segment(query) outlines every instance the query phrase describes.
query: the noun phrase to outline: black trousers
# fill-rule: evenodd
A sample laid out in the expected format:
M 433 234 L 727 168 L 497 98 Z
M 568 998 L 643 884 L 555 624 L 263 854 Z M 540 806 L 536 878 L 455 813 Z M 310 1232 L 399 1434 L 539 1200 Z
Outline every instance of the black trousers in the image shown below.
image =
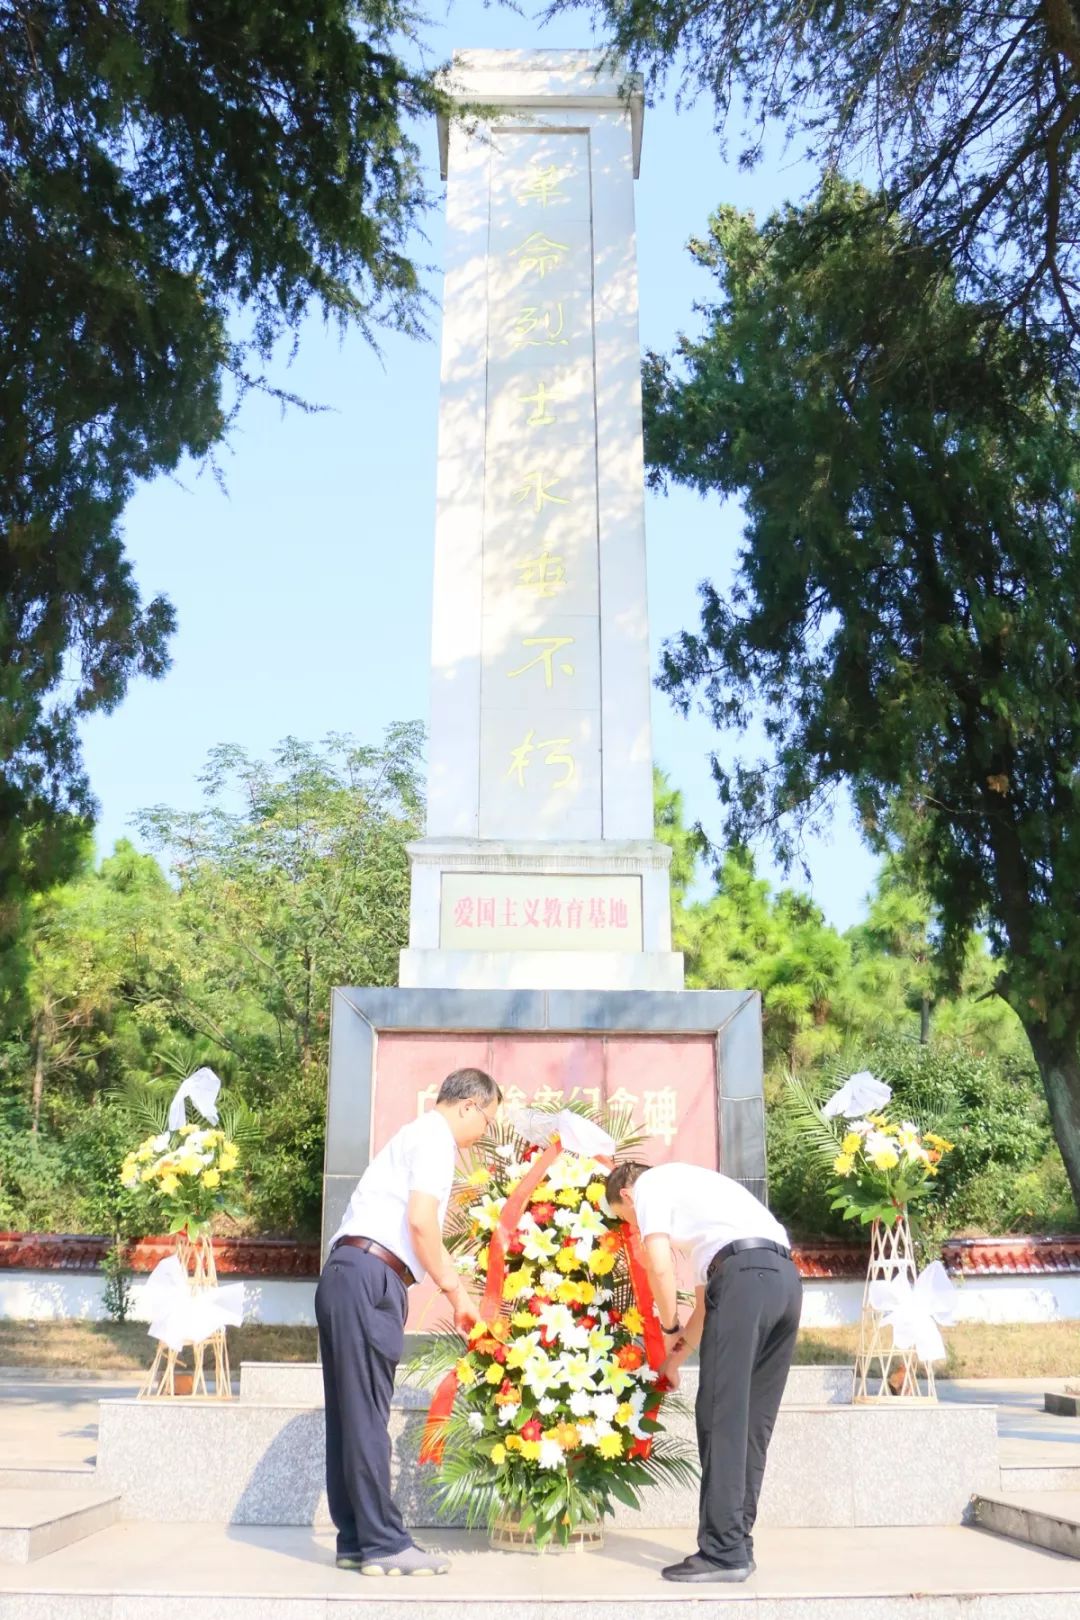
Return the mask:
M 695 1410 L 701 1471 L 698 1549 L 710 1560 L 726 1566 L 746 1565 L 754 1555 L 752 1535 L 768 1447 L 793 1354 L 800 1318 L 802 1287 L 796 1266 L 790 1261 L 765 1249 L 738 1252 L 716 1269 L 707 1285 L 705 1325 L 700 1348 L 700 1382 Z
M 314 1295 L 325 1393 L 327 1493 L 330 1513 L 337 1530 L 337 1555 L 360 1555 L 373 1558 L 392 1555 L 413 1543 L 390 1493 L 390 1444 L 388 1427 L 395 1372 L 403 1350 L 408 1293 L 402 1280 L 374 1255 L 346 1244 L 331 1252 Z

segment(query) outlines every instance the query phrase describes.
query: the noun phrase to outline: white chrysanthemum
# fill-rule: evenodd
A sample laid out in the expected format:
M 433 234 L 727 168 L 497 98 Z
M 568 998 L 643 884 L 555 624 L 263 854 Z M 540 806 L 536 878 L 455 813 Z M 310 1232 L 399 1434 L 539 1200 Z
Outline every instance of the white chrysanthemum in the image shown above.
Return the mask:
M 544 1438 L 540 1442 L 540 1449 L 538 1459 L 539 1467 L 543 1469 L 557 1469 L 562 1467 L 564 1462 L 564 1454 L 562 1448 L 557 1440 Z
M 614 1418 L 619 1402 L 616 1396 L 610 1393 L 604 1393 L 591 1396 L 591 1409 L 597 1418 L 610 1423 Z
M 595 1431 L 598 1439 L 616 1432 L 613 1424 L 605 1419 L 597 1419 L 594 1425 Z
M 864 1150 L 867 1156 L 872 1158 L 875 1154 L 890 1152 L 896 1153 L 896 1142 L 890 1137 L 879 1131 L 872 1129 L 866 1137 Z
M 565 1229 L 570 1227 L 576 1222 L 578 1212 L 566 1207 L 561 1206 L 555 1210 L 554 1219 L 555 1224 L 560 1228 Z
M 590 1332 L 588 1328 L 576 1323 L 572 1327 L 562 1332 L 560 1338 L 562 1345 L 568 1350 L 588 1350 L 590 1340 Z
M 503 1405 L 498 1408 L 498 1422 L 500 1426 L 507 1426 L 513 1421 L 518 1409 L 516 1406 L 508 1405 Z
M 468 1425 L 473 1434 L 479 1434 L 483 1432 L 484 1426 L 484 1418 L 482 1414 L 477 1412 L 469 1412 L 467 1419 Z
M 569 1400 L 568 1404 L 570 1412 L 576 1417 L 581 1418 L 588 1416 L 591 1411 L 591 1398 L 585 1389 L 581 1388 L 574 1391 Z
M 156 1153 L 164 1153 L 169 1149 L 171 1141 L 171 1134 L 166 1131 L 156 1136 L 151 1143 L 152 1150 Z
M 599 1436 L 595 1424 L 579 1424 L 578 1431 L 580 1443 L 584 1446 L 596 1446 Z
M 558 1410 L 559 1402 L 553 1398 L 549 1397 L 539 1400 L 537 1407 L 538 1413 L 542 1416 L 550 1416 Z
M 587 1262 L 595 1247 L 595 1240 L 590 1236 L 584 1236 L 575 1242 L 574 1252 L 577 1259 L 583 1263 Z
M 497 1157 L 505 1161 L 512 1160 L 515 1150 L 513 1143 L 504 1143 L 498 1145 L 494 1148 L 494 1152 Z

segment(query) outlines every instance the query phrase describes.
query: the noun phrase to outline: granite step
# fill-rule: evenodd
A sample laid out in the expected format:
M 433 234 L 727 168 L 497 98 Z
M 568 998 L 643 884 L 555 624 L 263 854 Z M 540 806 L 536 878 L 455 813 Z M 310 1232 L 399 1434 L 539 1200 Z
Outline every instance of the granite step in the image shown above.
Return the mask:
M 976 1495 L 973 1505 L 974 1521 L 980 1526 L 997 1534 L 1076 1559 L 1080 1559 L 1080 1490 L 1060 1490 Z
M 119 1491 L 89 1487 L 77 1493 L 23 1487 L 0 1489 L 0 1563 L 24 1564 L 51 1554 L 72 1543 L 106 1529 L 120 1518 L 121 1497 Z
M 240 1400 L 247 1402 L 318 1406 L 323 1404 L 322 1368 L 317 1362 L 242 1362 L 240 1372 Z M 791 1367 L 783 1398 L 784 1404 L 803 1406 L 850 1405 L 852 1401 L 855 1369 L 850 1364 Z M 684 1398 L 692 1401 L 696 1393 L 698 1373 L 695 1366 L 684 1369 L 682 1391 Z M 422 1394 L 414 1401 L 407 1375 L 399 1376 L 398 1393 L 402 1400 L 413 1404 L 426 1398 Z
M 761 1523 L 788 1527 L 959 1524 L 968 1516 L 972 1493 L 1001 1491 L 995 1407 L 975 1405 L 890 1405 L 782 1407 L 774 1432 L 761 1502 Z M 125 1518 L 244 1525 L 307 1525 L 328 1523 L 324 1489 L 324 1414 L 321 1406 L 248 1401 L 221 1403 L 212 1399 L 168 1401 L 108 1400 L 101 1404 L 97 1478 L 103 1487 L 123 1491 Z M 408 1524 L 426 1527 L 442 1523 L 432 1491 L 432 1471 L 416 1461 L 428 1397 L 421 1391 L 401 1391 L 391 1417 L 393 1491 Z M 697 1479 L 687 1484 L 648 1488 L 640 1512 L 621 1507 L 614 1522 L 647 1526 L 688 1526 L 697 1522 Z M 672 1410 L 667 1429 L 694 1445 L 693 1412 Z
M 97 1481 L 96 1470 L 94 1464 L 77 1466 L 45 1465 L 31 1461 L 21 1462 L 17 1460 L 0 1466 L 0 1492 L 15 1490 L 67 1491 L 93 1488 Z
M 762 1530 L 756 1538 L 757 1573 L 743 1586 L 686 1590 L 661 1581 L 660 1568 L 692 1550 L 691 1531 L 608 1530 L 603 1551 L 579 1556 L 531 1558 L 489 1552 L 482 1536 L 437 1532 L 424 1539 L 451 1556 L 449 1575 L 426 1582 L 367 1580 L 334 1568 L 332 1535 L 308 1529 L 248 1529 L 207 1525 L 121 1524 L 25 1568 L 0 1567 L 0 1620 L 328 1620 L 572 1620 L 593 1613 L 625 1620 L 707 1620 L 710 1614 L 752 1615 L 754 1620 L 1074 1620 L 1080 1609 L 1080 1562 L 964 1527 L 870 1528 L 855 1530 Z
M 1080 1394 L 1069 1391 L 1064 1392 L 1046 1392 L 1044 1396 L 1044 1410 L 1048 1413 L 1059 1416 L 1080 1417 Z

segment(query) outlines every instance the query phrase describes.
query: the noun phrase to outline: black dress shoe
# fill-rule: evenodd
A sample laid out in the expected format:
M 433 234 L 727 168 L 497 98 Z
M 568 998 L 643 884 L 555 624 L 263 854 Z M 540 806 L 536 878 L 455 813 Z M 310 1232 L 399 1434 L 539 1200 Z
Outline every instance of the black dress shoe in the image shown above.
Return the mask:
M 752 1561 L 746 1564 L 727 1566 L 718 1564 L 698 1553 L 689 1556 L 679 1563 L 664 1568 L 661 1572 L 662 1578 L 672 1581 L 692 1583 L 739 1583 L 749 1578 L 755 1572 L 756 1564 Z

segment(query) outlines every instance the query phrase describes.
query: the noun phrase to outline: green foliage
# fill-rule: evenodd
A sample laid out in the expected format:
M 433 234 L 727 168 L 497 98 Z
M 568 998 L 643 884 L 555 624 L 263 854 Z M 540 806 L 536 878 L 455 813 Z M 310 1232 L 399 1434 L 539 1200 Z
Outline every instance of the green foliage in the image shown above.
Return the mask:
M 676 73 L 686 94 L 704 93 L 713 99 L 721 132 L 741 114 L 739 161 L 746 168 L 765 155 L 768 125 L 806 142 L 824 173 L 876 171 L 883 196 L 865 199 L 868 210 L 902 208 L 953 260 L 973 295 L 1007 316 L 1018 312 L 1029 326 L 1048 319 L 1058 325 L 1061 363 L 1075 366 L 1080 319 L 1080 5 L 1077 0 L 991 0 L 977 7 L 944 0 L 905 5 L 859 0 L 816 6 L 792 0 L 550 0 L 548 13 L 584 9 L 599 20 L 618 56 L 657 87 Z
M 127 1321 L 130 1315 L 133 1301 L 130 1279 L 131 1273 L 127 1266 L 124 1248 L 117 1242 L 106 1253 L 101 1266 L 105 1279 L 103 1294 L 103 1305 L 108 1316 L 111 1320 L 123 1323 Z
M 166 1107 L 181 1078 L 207 1063 L 228 1087 L 221 1122 L 245 1152 L 244 1220 L 260 1229 L 307 1235 L 319 1229 L 330 989 L 337 983 L 391 984 L 407 933 L 408 871 L 405 844 L 421 830 L 419 727 L 400 726 L 375 748 L 339 736 L 318 747 L 288 741 L 271 762 L 253 761 L 236 749 L 216 750 L 205 780 L 207 807 L 182 817 L 162 808 L 146 813 L 146 828 L 173 862 L 174 885 L 155 860 L 123 842 L 95 873 L 87 864 L 74 881 L 38 897 L 28 909 L 23 947 L 32 966 L 25 1001 L 0 1031 L 0 1115 L 10 1126 L 0 1137 L 0 1216 L 10 1225 L 53 1230 L 142 1231 L 144 1220 L 116 1174 L 131 1144 L 164 1128 Z
M 706 588 L 701 626 L 665 649 L 664 686 L 684 706 L 700 691 L 718 728 L 743 728 L 761 714 L 768 755 L 714 766 L 735 841 L 767 825 L 782 856 L 792 855 L 800 828 L 814 825 L 841 784 L 850 788 L 864 834 L 880 850 L 902 850 L 906 869 L 935 907 L 937 971 L 956 986 L 979 927 L 1003 970 L 995 984 L 1021 1020 L 1037 1060 L 1074 1193 L 1080 1191 L 1080 849 L 1071 832 L 1080 810 L 1080 599 L 1077 398 L 1071 381 L 1057 381 L 1046 343 L 958 295 L 948 260 L 894 215 L 878 219 L 859 190 L 830 179 L 811 208 L 785 210 L 759 229 L 750 217 L 722 208 L 695 253 L 719 283 L 702 338 L 684 341 L 678 368 L 653 356 L 646 369 L 648 452 L 655 476 L 745 498 L 746 540 L 731 592 Z
M 838 1068 L 845 1074 L 867 1068 L 891 1085 L 895 1097 L 888 1112 L 948 1138 L 954 1149 L 942 1159 L 931 1206 L 918 1215 L 918 1231 L 923 1244 L 935 1244 L 948 1235 L 1079 1229 L 1080 1221 L 1054 1141 L 1038 1075 L 1031 1059 L 978 1055 L 948 1039 L 921 1044 L 911 1038 L 894 1038 L 849 1045 Z M 770 1202 L 778 1217 L 801 1235 L 851 1235 L 842 1218 L 833 1210 L 830 1190 L 835 1181 L 822 1144 L 817 1152 L 808 1138 L 805 1108 L 773 1106 L 768 1114 Z M 836 1065 L 810 1081 L 807 1105 L 811 1110 L 838 1082 Z
M 415 35 L 420 20 L 405 0 L 214 0 L 115 0 L 107 6 L 29 1 L 0 9 L 0 171 L 4 224 L 0 245 L 0 321 L 6 358 L 0 379 L 0 897 L 7 907 L 71 874 L 94 809 L 77 738 L 81 715 L 115 708 L 133 675 L 161 676 L 176 616 L 164 596 L 143 603 L 121 540 L 122 512 L 136 484 L 222 442 L 243 391 L 255 385 L 278 337 L 294 331 L 312 306 L 337 324 L 419 330 L 421 301 L 410 245 L 427 197 L 409 124 L 441 104 Z

